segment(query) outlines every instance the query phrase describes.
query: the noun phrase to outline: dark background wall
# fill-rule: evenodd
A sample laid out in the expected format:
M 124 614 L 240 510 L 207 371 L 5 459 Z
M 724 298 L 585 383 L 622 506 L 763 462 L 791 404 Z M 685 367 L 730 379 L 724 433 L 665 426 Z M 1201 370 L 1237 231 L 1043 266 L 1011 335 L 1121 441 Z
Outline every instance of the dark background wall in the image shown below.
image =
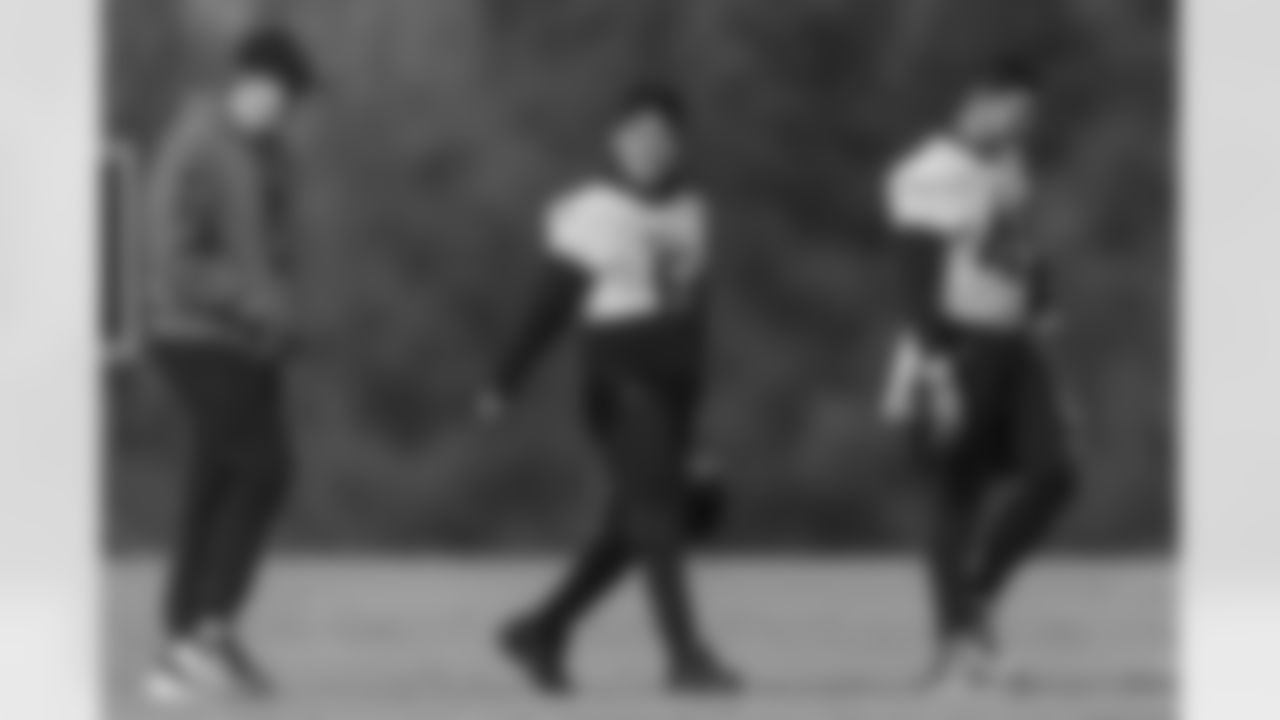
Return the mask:
M 553 191 L 595 163 L 599 132 L 613 98 L 635 77 L 669 77 L 686 89 L 695 107 L 698 164 L 718 210 L 719 285 L 714 392 L 705 427 L 732 469 L 738 501 L 728 540 L 742 548 L 876 548 L 902 545 L 916 532 L 915 490 L 892 439 L 874 420 L 875 399 L 895 312 L 892 269 L 875 186 L 889 159 L 934 122 L 985 59 L 1010 47 L 1037 47 L 1054 60 L 1042 154 L 1044 188 L 1034 230 L 1063 248 L 1067 321 L 1059 351 L 1083 424 L 1090 491 L 1061 539 L 1070 547 L 1113 550 L 1167 548 L 1175 536 L 1175 436 L 1174 18 L 1171 3 L 1158 0 L 283 0 L 265 7 L 296 27 L 316 56 L 328 84 L 307 161 L 307 263 L 302 285 L 309 319 L 324 345 L 297 373 L 298 437 L 306 471 L 286 535 L 297 546 L 382 548 L 516 548 L 562 542 L 583 528 L 598 485 L 571 408 L 573 351 L 567 345 L 515 418 L 500 428 L 477 432 L 462 415 L 523 305 L 535 259 L 537 210 Z M 167 536 L 174 512 L 183 439 L 181 424 L 158 379 L 144 369 L 112 375 L 105 505 L 114 547 L 146 546 Z M 169 0 L 111 0 L 106 4 L 108 131 L 148 152 L 185 78 L 200 76 L 217 46 Z

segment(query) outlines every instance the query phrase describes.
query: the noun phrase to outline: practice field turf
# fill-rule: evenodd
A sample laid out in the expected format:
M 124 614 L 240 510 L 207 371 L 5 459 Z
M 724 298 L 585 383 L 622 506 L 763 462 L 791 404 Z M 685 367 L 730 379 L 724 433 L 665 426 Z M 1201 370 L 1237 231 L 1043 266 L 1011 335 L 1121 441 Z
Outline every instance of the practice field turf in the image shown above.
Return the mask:
M 1014 674 L 999 692 L 944 705 L 916 692 L 915 683 L 926 659 L 925 608 L 919 573 L 912 563 L 850 558 L 825 560 L 712 560 L 699 564 L 697 580 L 707 623 L 720 646 L 752 679 L 751 692 L 734 700 L 676 700 L 660 693 L 662 674 L 641 594 L 633 581 L 587 626 L 575 664 L 582 690 L 567 702 L 534 697 L 492 651 L 493 627 L 543 589 L 556 568 L 546 561 L 378 560 L 280 560 L 270 570 L 251 624 L 259 648 L 281 677 L 283 695 L 270 705 L 161 712 L 139 704 L 133 691 L 154 647 L 153 617 L 161 576 L 156 562 L 117 562 L 108 577 L 106 688 L 115 720 L 167 717 L 282 720 L 683 720 L 688 719 L 853 720 L 1162 720 L 1175 717 L 1173 583 L 1167 562 L 1051 562 L 1027 576 L 1009 607 L 1007 638 Z

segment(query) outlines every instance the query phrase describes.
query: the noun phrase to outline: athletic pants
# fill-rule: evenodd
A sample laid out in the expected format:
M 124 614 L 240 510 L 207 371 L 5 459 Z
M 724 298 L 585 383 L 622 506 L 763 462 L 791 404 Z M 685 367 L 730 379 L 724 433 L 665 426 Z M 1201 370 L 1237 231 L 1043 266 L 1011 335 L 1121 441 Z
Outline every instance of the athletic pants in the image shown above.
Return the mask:
M 988 633 L 988 616 L 1027 557 L 1043 542 L 1070 503 L 1078 484 L 1071 437 L 1059 387 L 1041 342 L 1027 334 L 988 334 L 958 331 L 952 351 L 964 410 L 964 423 L 957 437 L 931 454 L 932 483 L 930 489 L 933 519 L 928 564 L 934 592 L 937 630 L 944 639 Z
M 559 634 L 569 633 L 576 622 L 618 584 L 629 568 L 637 563 L 644 575 L 659 634 L 672 661 L 677 664 L 701 657 L 705 650 L 690 596 L 685 567 L 685 549 L 689 540 L 713 530 L 718 503 L 709 496 L 694 494 L 694 481 L 691 465 L 700 380 L 695 367 L 694 346 L 678 326 L 649 325 L 591 332 L 586 353 L 585 414 L 607 469 L 610 483 L 607 503 L 600 525 L 536 617 L 547 630 Z
M 212 619 L 233 623 L 251 593 L 264 551 L 292 481 L 292 466 L 285 418 L 284 377 L 277 362 L 215 344 L 177 343 L 157 347 L 157 359 L 185 414 L 191 433 L 191 447 L 182 515 L 172 565 L 166 611 L 167 628 L 175 638 L 190 634 L 200 622 Z

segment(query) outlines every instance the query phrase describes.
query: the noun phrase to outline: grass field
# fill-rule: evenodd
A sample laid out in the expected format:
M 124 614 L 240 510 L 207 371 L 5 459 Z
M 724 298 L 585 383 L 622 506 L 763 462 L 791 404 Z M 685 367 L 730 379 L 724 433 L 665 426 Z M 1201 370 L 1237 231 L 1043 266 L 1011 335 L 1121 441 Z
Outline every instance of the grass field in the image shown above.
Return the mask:
M 913 691 L 925 658 L 925 610 L 918 573 L 908 562 L 851 560 L 721 560 L 701 564 L 698 577 L 707 622 L 725 652 L 751 677 L 751 693 L 734 700 L 675 700 L 659 692 L 662 675 L 640 593 L 631 584 L 586 627 L 576 661 L 582 691 L 570 701 L 549 701 L 533 697 L 491 650 L 494 626 L 542 590 L 556 568 L 543 561 L 359 560 L 287 560 L 272 567 L 251 621 L 258 647 L 279 673 L 284 694 L 272 704 L 259 707 L 214 707 L 180 714 L 192 718 L 287 720 L 623 720 L 729 718 L 772 720 L 844 719 L 889 720 L 1162 720 L 1175 717 L 1173 585 L 1167 562 L 1050 562 L 1028 576 L 1008 607 L 1007 642 L 1016 672 L 998 692 L 945 706 Z M 107 684 L 113 720 L 141 720 L 174 714 L 145 708 L 133 696 L 137 678 L 153 650 L 155 604 L 162 575 L 154 561 L 120 561 L 113 566 L 109 581 Z

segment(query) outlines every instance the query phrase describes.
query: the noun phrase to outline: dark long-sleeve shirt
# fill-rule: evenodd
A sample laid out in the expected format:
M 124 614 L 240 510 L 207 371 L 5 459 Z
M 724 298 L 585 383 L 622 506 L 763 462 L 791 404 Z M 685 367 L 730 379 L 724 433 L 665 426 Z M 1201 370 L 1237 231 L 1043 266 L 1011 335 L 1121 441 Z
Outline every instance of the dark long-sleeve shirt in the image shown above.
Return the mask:
M 557 258 L 549 258 L 538 281 L 530 311 L 521 322 L 513 341 L 502 354 L 497 375 L 498 389 L 505 397 L 517 393 L 524 387 L 531 373 L 557 339 L 561 337 L 580 315 L 582 302 L 586 294 L 588 281 L 584 273 L 572 265 Z

